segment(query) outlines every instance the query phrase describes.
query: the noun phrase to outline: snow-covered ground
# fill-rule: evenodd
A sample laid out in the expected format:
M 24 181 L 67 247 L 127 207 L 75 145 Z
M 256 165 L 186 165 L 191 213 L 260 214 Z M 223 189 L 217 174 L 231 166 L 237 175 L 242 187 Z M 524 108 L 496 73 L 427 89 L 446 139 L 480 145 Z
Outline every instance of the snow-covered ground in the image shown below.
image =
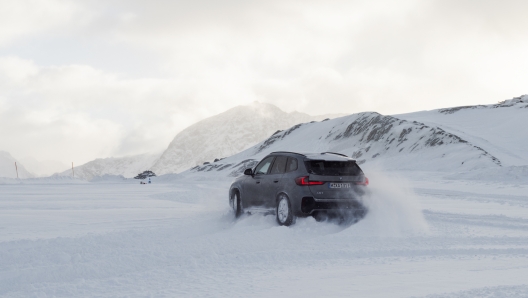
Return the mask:
M 278 227 L 273 215 L 246 215 L 235 221 L 228 207 L 226 193 L 231 179 L 197 173 L 181 176 L 158 177 L 151 185 L 140 185 L 134 180 L 114 180 L 89 183 L 76 182 L 45 184 L 0 184 L 0 297 L 334 297 L 528 297 L 528 185 L 521 182 L 447 179 L 446 174 L 414 171 L 382 173 L 366 166 L 366 171 L 371 181 L 370 214 L 356 225 L 344 226 L 329 222 L 316 222 L 313 218 L 299 219 L 293 227 Z

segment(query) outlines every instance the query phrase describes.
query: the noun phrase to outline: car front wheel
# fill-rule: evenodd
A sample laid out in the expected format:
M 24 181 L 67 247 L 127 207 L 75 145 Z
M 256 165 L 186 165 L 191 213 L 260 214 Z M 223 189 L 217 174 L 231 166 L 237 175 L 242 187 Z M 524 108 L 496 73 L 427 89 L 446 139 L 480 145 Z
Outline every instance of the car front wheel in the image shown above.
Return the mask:
M 292 211 L 290 202 L 288 198 L 285 194 L 281 194 L 279 197 L 276 210 L 276 214 L 277 222 L 281 225 L 285 226 L 289 226 L 293 223 L 294 219 L 294 216 Z

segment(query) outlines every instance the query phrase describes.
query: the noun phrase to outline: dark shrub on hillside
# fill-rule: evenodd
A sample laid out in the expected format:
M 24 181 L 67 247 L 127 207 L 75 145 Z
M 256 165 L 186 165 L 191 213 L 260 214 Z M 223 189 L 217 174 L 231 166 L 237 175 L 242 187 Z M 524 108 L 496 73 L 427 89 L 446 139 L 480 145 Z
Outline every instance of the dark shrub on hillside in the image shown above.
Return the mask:
M 144 179 L 150 177 L 154 177 L 157 175 L 154 172 L 150 171 L 145 171 L 139 174 L 135 177 L 133 178 L 136 179 Z

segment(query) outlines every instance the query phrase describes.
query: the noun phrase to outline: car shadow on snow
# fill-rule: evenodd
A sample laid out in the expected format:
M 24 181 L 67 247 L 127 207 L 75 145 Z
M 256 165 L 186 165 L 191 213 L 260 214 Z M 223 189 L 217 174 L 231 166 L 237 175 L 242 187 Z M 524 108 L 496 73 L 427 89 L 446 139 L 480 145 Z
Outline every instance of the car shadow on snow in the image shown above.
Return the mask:
M 340 229 L 340 230 L 348 228 L 362 220 L 368 213 L 365 209 L 360 211 L 343 211 L 321 212 L 314 212 L 311 216 L 303 217 L 297 217 L 293 225 L 284 228 L 296 228 L 308 224 L 312 225 L 315 227 L 320 226 L 331 225 Z M 260 226 L 264 228 L 280 227 L 276 219 L 276 215 L 274 211 L 247 211 L 237 218 L 236 219 L 231 209 L 220 217 L 223 222 L 228 222 L 233 225 L 239 225 Z

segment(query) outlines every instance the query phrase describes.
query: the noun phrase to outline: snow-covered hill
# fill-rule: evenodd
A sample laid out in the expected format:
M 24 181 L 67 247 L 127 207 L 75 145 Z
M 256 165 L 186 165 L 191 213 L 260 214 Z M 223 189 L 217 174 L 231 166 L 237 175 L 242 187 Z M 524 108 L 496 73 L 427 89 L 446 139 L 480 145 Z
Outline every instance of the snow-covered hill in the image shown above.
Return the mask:
M 244 168 L 250 167 L 267 154 L 274 151 L 321 152 L 327 151 L 343 153 L 357 159 L 360 164 L 379 165 L 385 168 L 403 170 L 461 171 L 510 165 L 528 164 L 528 136 L 525 128 L 528 127 L 528 96 L 503 102 L 497 105 L 445 109 L 404 115 L 386 116 L 373 112 L 361 113 L 321 122 L 300 124 L 274 134 L 262 142 L 238 154 L 214 163 L 193 168 L 193 172 L 204 172 L 219 171 L 232 176 L 240 174 Z M 466 113 L 454 118 L 457 113 Z
M 24 168 L 25 167 L 8 153 L 9 152 L 4 151 L 0 151 L 0 177 L 11 178 L 16 178 L 17 176 L 15 165 L 15 162 L 17 162 L 18 172 L 18 178 L 31 178 L 35 176 Z
M 513 166 L 528 165 L 528 94 L 520 97 L 504 101 L 498 104 L 492 105 L 466 106 L 452 108 L 395 115 L 396 117 L 410 121 L 416 121 L 425 123 L 427 125 L 440 127 L 446 131 L 456 135 L 482 148 L 500 160 L 503 166 Z
M 298 112 L 286 113 L 273 105 L 256 102 L 247 106 L 238 106 L 218 115 L 203 120 L 185 129 L 177 135 L 160 158 L 151 168 L 156 174 L 177 173 L 198 165 L 238 153 L 256 144 L 278 130 L 285 129 L 299 123 L 321 120 L 332 116 L 312 116 Z
M 159 158 L 159 154 L 141 154 L 143 155 L 128 156 L 128 157 L 96 159 L 80 166 L 74 167 L 74 173 L 75 177 L 87 180 L 92 180 L 94 177 L 106 175 L 121 175 L 127 178 L 135 177 L 139 173 L 150 168 L 154 161 Z M 72 171 L 70 169 L 58 174 L 61 176 L 72 176 Z
M 160 157 L 145 155 L 121 158 L 98 159 L 76 168 L 76 176 L 88 180 L 96 176 L 108 175 L 120 175 L 131 177 L 144 170 L 151 169 L 158 175 L 181 172 L 193 167 L 195 171 L 221 171 L 225 174 L 236 175 L 270 152 L 280 150 L 313 152 L 332 151 L 346 154 L 357 159 L 359 163 L 378 164 L 386 168 L 411 170 L 416 169 L 438 171 L 463 171 L 481 168 L 504 166 L 523 166 L 528 164 L 528 95 L 493 105 L 460 107 L 388 116 L 372 112 L 361 113 L 328 120 L 326 116 L 311 116 L 297 112 L 287 113 L 270 104 L 254 103 L 248 106 L 240 106 L 196 123 L 179 133 Z M 69 170 L 62 175 L 72 175 Z

